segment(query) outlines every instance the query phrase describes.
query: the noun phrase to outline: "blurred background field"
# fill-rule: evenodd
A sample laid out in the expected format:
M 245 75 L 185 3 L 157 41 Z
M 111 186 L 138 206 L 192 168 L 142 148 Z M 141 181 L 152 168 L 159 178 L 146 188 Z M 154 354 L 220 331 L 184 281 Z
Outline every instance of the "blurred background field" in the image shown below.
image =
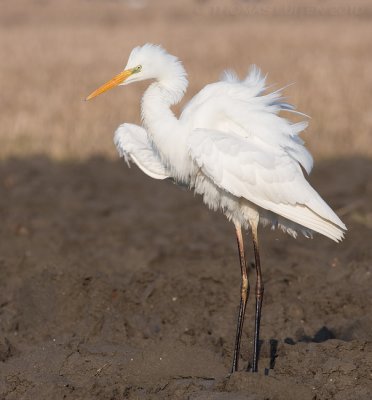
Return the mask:
M 256 63 L 268 76 L 268 82 L 278 87 L 295 82 L 286 91 L 289 101 L 295 103 L 301 111 L 311 116 L 310 125 L 304 138 L 317 159 L 350 155 L 372 156 L 372 114 L 370 110 L 372 102 L 372 4 L 368 1 L 341 1 L 193 0 L 187 1 L 151 0 L 66 0 L 62 1 L 34 0 L 1 1 L 0 17 L 0 105 L 1 113 L 0 138 L 1 142 L 0 157 L 23 156 L 43 153 L 55 159 L 83 159 L 98 154 L 110 157 L 117 157 L 110 137 L 120 121 L 140 121 L 140 98 L 146 84 L 118 89 L 90 103 L 81 101 L 90 91 L 122 69 L 131 49 L 136 45 L 151 42 L 160 44 L 183 61 L 189 74 L 190 86 L 184 101 L 188 100 L 207 83 L 217 80 L 224 69 L 233 67 L 242 77 L 251 63 Z

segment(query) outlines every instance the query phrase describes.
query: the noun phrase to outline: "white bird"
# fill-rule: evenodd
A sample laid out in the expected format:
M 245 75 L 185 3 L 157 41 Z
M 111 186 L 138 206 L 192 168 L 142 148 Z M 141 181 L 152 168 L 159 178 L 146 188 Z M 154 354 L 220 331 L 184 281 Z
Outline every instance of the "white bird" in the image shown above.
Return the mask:
M 133 49 L 124 70 L 85 98 L 88 100 L 116 86 L 144 80 L 153 80 L 142 98 L 142 113 L 143 127 L 125 123 L 116 130 L 114 141 L 117 149 L 127 162 L 133 162 L 145 173 L 155 179 L 171 178 L 178 184 L 187 186 L 202 196 L 204 203 L 213 210 L 220 209 L 235 226 L 241 267 L 241 295 L 232 366 L 232 373 L 238 369 L 241 336 L 249 288 L 247 269 L 242 232 L 242 228 L 250 230 L 252 235 L 257 276 L 256 283 L 256 307 L 252 371 L 257 373 L 258 361 L 258 350 L 261 310 L 264 290 L 259 257 L 257 228 L 259 223 L 280 229 L 294 237 L 299 233 L 311 238 L 313 232 L 318 232 L 337 242 L 343 238 L 346 226 L 305 179 L 304 172 L 310 173 L 314 161 L 298 135 L 307 127 L 307 122 L 293 123 L 278 115 L 280 111 L 297 112 L 293 106 L 283 101 L 281 90 L 265 94 L 267 80 L 254 65 L 244 80 L 239 80 L 234 72 L 225 72 L 221 81 L 206 85 L 187 105 L 178 119 L 170 108 L 182 99 L 188 84 L 186 71 L 178 58 L 168 53 L 160 46 L 147 44 Z

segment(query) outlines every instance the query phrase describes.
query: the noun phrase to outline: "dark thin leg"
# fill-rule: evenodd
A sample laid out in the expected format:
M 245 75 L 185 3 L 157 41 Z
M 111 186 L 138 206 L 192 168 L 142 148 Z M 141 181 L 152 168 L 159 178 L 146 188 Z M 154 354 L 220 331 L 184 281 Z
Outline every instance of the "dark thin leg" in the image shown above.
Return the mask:
M 240 263 L 241 271 L 241 295 L 239 311 L 236 331 L 236 335 L 234 351 L 232 367 L 231 371 L 232 373 L 238 370 L 238 364 L 240 352 L 240 348 L 242 331 L 244 322 L 244 319 L 249 290 L 249 285 L 247 271 L 247 267 L 245 257 L 244 244 L 243 240 L 241 226 L 239 225 L 235 225 L 239 254 Z
M 252 372 L 257 372 L 258 368 L 259 344 L 259 336 L 261 317 L 261 313 L 262 305 L 264 290 L 264 285 L 262 280 L 262 276 L 260 263 L 260 259 L 258 245 L 257 224 L 253 224 L 251 228 L 254 249 L 256 270 L 256 288 L 255 292 L 256 298 L 255 323 L 254 340 L 254 348 L 252 368 Z

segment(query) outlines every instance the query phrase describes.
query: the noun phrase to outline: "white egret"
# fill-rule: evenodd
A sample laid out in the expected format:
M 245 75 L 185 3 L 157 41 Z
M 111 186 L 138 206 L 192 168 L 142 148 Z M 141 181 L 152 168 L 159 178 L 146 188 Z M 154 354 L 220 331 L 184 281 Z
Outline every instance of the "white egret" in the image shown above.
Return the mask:
M 235 226 L 239 253 L 241 273 L 241 294 L 232 367 L 232 372 L 237 371 L 240 349 L 240 344 L 249 287 L 242 228 L 251 230 L 255 259 L 256 275 L 256 305 L 252 370 L 257 373 L 259 335 L 262 303 L 264 290 L 260 264 L 257 229 L 259 224 L 277 227 L 294 237 L 299 233 L 311 238 L 313 232 L 318 232 L 337 242 L 343 238 L 346 226 L 305 179 L 304 172 L 310 173 L 314 161 L 298 135 L 306 128 L 307 122 L 293 123 L 278 115 L 281 110 L 296 112 L 293 106 L 283 101 L 280 90 L 265 94 L 266 82 L 259 69 L 253 66 L 244 80 L 239 80 L 234 72 L 226 72 L 221 81 L 207 85 L 188 103 L 178 119 L 169 108 L 182 99 L 188 84 L 185 70 L 178 58 L 169 54 L 159 45 L 146 44 L 132 50 L 125 69 L 86 98 L 88 100 L 116 86 L 149 79 L 154 80 L 145 92 L 142 101 L 142 111 L 143 127 L 125 123 L 116 130 L 114 141 L 119 152 L 128 162 L 132 161 L 145 173 L 155 179 L 170 178 L 202 195 L 204 203 L 214 210 L 220 209 Z

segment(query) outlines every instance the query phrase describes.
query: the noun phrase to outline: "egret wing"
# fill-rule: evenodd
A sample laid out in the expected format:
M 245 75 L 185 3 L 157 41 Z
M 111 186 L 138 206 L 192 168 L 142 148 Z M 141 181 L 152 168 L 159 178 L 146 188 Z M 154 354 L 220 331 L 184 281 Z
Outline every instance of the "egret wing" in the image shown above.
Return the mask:
M 285 102 L 280 89 L 264 95 L 266 88 L 266 78 L 257 67 L 253 66 L 244 80 L 239 80 L 233 72 L 227 72 L 221 81 L 208 85 L 191 100 L 185 108 L 180 118 L 188 126 L 190 130 L 203 129 L 232 133 L 237 136 L 248 138 L 252 142 L 263 145 L 267 144 L 281 149 L 285 148 L 287 153 L 301 164 L 308 173 L 312 170 L 313 161 L 310 154 L 303 145 L 304 143 L 298 135 L 307 127 L 307 122 L 292 123 L 278 114 L 282 111 L 289 111 L 303 115 L 295 110 L 295 107 Z
M 256 141 L 248 137 L 244 138 L 230 133 L 201 129 L 196 129 L 190 135 L 188 141 L 189 154 L 204 175 L 210 179 L 220 188 L 239 198 L 244 198 L 257 205 L 304 226 L 326 235 L 336 240 L 342 239 L 342 230 L 347 228 L 307 181 L 297 160 L 285 149 L 262 142 Z
M 119 126 L 114 135 L 114 142 L 120 156 L 124 157 L 129 166 L 130 161 L 134 162 L 144 173 L 155 179 L 165 179 L 170 177 L 170 173 L 163 163 L 156 149 L 152 144 L 148 137 L 146 130 L 140 126 L 125 123 Z

